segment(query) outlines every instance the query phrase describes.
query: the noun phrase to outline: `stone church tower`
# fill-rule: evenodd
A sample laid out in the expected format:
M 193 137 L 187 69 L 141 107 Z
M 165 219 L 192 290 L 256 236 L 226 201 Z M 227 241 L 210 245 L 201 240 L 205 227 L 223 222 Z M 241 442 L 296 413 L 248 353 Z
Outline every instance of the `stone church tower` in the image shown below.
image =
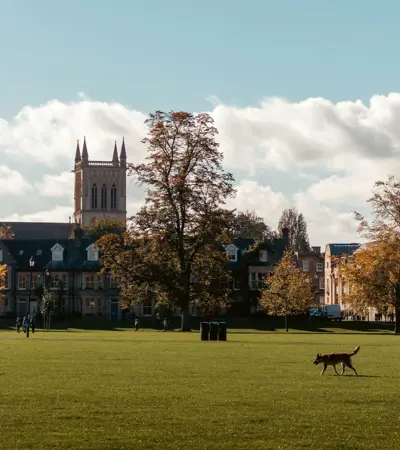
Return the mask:
M 116 141 L 114 147 L 113 156 L 111 161 L 89 161 L 86 139 L 84 139 L 82 154 L 78 141 L 76 150 L 74 171 L 75 176 L 74 191 L 74 222 L 84 226 L 90 224 L 95 218 L 114 217 L 122 219 L 126 219 L 127 214 L 126 207 L 126 154 L 125 143 L 123 139 L 119 158 Z

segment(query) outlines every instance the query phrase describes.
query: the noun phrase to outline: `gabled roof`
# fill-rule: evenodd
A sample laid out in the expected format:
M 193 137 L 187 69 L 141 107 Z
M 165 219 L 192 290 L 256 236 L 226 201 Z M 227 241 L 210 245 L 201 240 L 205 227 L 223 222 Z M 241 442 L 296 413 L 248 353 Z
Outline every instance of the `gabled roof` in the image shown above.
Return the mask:
M 2 244 L 15 262 L 17 268 L 21 270 L 30 270 L 29 260 L 32 256 L 35 263 L 35 270 L 41 271 L 47 270 L 92 270 L 100 268 L 100 264 L 97 260 L 87 265 L 87 253 L 86 249 L 93 241 L 93 239 L 82 239 L 80 246 L 78 248 L 74 239 L 57 240 L 49 239 L 34 239 L 30 240 L 1 240 Z M 57 243 L 64 248 L 63 257 L 63 261 L 52 261 L 52 249 Z
M 330 254 L 333 256 L 339 256 L 345 254 L 351 254 L 359 248 L 361 244 L 357 243 L 350 243 L 346 244 L 342 243 L 330 243 L 332 244 L 328 244 L 330 248 Z
M 14 240 L 47 239 L 68 239 L 71 231 L 74 225 L 70 223 L 57 223 L 35 222 L 0 222 L 0 225 L 10 225 L 14 234 Z

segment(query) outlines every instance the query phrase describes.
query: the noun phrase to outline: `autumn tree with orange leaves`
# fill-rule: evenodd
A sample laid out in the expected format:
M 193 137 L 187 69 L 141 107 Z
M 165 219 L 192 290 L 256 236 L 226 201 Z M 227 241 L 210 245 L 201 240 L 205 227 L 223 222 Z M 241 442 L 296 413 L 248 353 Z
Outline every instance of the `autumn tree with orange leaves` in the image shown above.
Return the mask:
M 335 259 L 340 274 L 348 285 L 348 293 L 344 295 L 344 302 L 350 306 L 355 312 L 365 313 L 369 307 L 375 307 L 380 313 L 394 312 L 396 317 L 394 333 L 400 334 L 400 182 L 396 180 L 394 176 L 390 176 L 387 181 L 378 181 L 375 185 L 372 197 L 367 201 L 372 205 L 373 221 L 368 221 L 361 215 L 356 213 L 360 235 L 367 240 L 367 244 L 363 245 L 352 257 Z
M 7 265 L 0 265 L 0 303 L 4 303 L 6 297 L 4 293 L 6 283 L 7 271 Z
M 7 224 L 0 224 L 0 239 L 5 239 L 9 240 L 10 239 L 14 239 L 14 233 L 11 225 Z
M 226 266 L 227 259 L 221 249 L 223 244 L 230 242 L 235 214 L 224 207 L 225 201 L 235 195 L 232 175 L 224 171 L 222 165 L 223 156 L 216 141 L 217 130 L 210 115 L 204 113 L 195 115 L 185 112 L 164 112 L 158 111 L 150 115 L 146 123 L 150 130 L 143 142 L 147 148 L 146 163 L 129 166 L 129 174 L 135 177 L 139 184 L 147 187 L 146 205 L 131 219 L 131 226 L 122 237 L 117 234 L 106 235 L 98 241 L 102 263 L 121 288 L 121 298 L 125 306 L 156 298 L 157 303 L 180 308 L 182 313 L 181 331 L 188 329 L 187 319 L 190 305 L 194 304 L 201 309 L 212 309 L 227 305 L 228 293 L 221 288 L 221 281 L 229 276 Z
M 292 251 L 288 250 L 284 254 L 277 266 L 273 270 L 271 274 L 265 279 L 265 286 L 262 291 L 260 303 L 265 307 L 268 314 L 273 315 L 280 316 L 285 318 L 285 328 L 287 333 L 289 330 L 288 321 L 288 317 L 305 313 L 311 307 L 314 297 L 309 275 L 296 266 L 294 255 Z

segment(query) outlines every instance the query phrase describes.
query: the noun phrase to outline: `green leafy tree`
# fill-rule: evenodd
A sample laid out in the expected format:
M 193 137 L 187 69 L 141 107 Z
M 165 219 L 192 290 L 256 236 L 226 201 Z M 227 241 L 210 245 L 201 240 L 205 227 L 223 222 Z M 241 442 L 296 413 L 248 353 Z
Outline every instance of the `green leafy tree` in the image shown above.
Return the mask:
M 55 312 L 56 306 L 56 298 L 53 292 L 51 292 L 46 289 L 45 288 L 42 297 L 40 301 L 40 311 L 42 315 L 43 321 L 43 327 L 46 331 L 50 329 L 51 321 L 51 314 Z
M 278 225 L 278 230 L 281 235 L 284 228 L 288 228 L 289 232 L 289 248 L 295 252 L 306 251 L 310 251 L 310 246 L 307 228 L 307 224 L 303 214 L 297 212 L 296 208 L 291 208 L 283 211 L 280 219 Z
M 96 241 L 102 237 L 108 234 L 115 234 L 122 235 L 126 230 L 126 221 L 118 218 L 112 217 L 105 217 L 100 219 L 98 218 L 94 220 L 90 225 L 83 227 L 84 233 L 85 238 L 92 238 Z
M 305 313 L 311 307 L 314 297 L 310 280 L 307 274 L 297 267 L 293 253 L 290 251 L 286 251 L 278 265 L 274 269 L 271 275 L 266 278 L 266 287 L 262 290 L 260 303 L 266 308 L 268 313 L 272 315 L 283 316 L 285 319 L 285 328 L 288 333 L 288 317 L 294 315 Z
M 251 211 L 247 210 L 243 212 L 237 212 L 234 222 L 233 235 L 235 237 L 241 238 L 252 239 L 259 241 L 263 241 L 265 239 L 270 239 L 274 237 L 277 237 L 277 233 L 273 232 L 269 226 L 265 224 L 264 220 L 256 214 L 255 210 Z
M 233 225 L 234 213 L 224 208 L 225 201 L 234 195 L 232 174 L 224 172 L 222 165 L 223 156 L 215 139 L 217 131 L 209 114 L 194 115 L 184 112 L 165 112 L 157 111 L 146 122 L 149 128 L 148 136 L 143 140 L 148 152 L 147 161 L 142 164 L 130 166 L 130 174 L 134 175 L 139 183 L 147 187 L 146 205 L 131 219 L 132 225 L 123 236 L 113 235 L 104 236 L 98 243 L 102 262 L 121 288 L 121 299 L 125 306 L 156 298 L 157 304 L 179 307 L 182 313 L 181 331 L 188 329 L 187 319 L 190 305 L 194 304 L 201 309 L 227 306 L 228 294 L 220 285 L 221 281 L 228 276 L 225 257 L 220 246 L 231 241 L 230 231 Z

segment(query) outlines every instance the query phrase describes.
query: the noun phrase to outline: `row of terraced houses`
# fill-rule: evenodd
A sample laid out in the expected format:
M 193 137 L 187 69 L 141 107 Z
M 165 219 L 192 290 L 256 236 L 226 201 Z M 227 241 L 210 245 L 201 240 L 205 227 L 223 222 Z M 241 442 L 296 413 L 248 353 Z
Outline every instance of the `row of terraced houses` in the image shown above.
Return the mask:
M 67 223 L 46 223 L 8 222 L 14 233 L 13 240 L 0 240 L 0 264 L 8 265 L 8 277 L 6 283 L 6 302 L 0 306 L 3 312 L 10 312 L 21 315 L 26 314 L 28 302 L 32 313 L 38 309 L 37 288 L 40 284 L 57 293 L 60 312 L 78 313 L 85 315 L 103 315 L 112 320 L 119 320 L 122 314 L 118 299 L 118 287 L 111 277 L 100 275 L 99 254 L 91 239 L 84 239 L 81 225 L 89 225 L 93 219 L 108 216 L 126 219 L 126 150 L 124 140 L 119 151 L 115 143 L 111 161 L 90 161 L 87 143 L 85 139 L 82 148 L 77 144 L 74 168 L 74 211 Z M 254 239 L 235 239 L 226 249 L 232 274 L 230 314 L 246 315 L 259 309 L 258 300 L 265 277 L 280 260 L 288 243 L 288 229 L 281 238 L 264 241 L 257 250 L 252 250 Z M 324 255 L 319 247 L 313 247 L 311 251 L 296 253 L 298 265 L 310 276 L 316 305 L 341 303 L 343 288 L 330 262 L 330 256 L 356 251 L 360 244 L 327 244 Z M 154 303 L 144 303 L 134 308 L 137 315 L 152 316 L 155 312 Z M 191 313 L 196 316 L 197 310 L 193 307 Z M 177 309 L 173 314 L 180 314 Z

